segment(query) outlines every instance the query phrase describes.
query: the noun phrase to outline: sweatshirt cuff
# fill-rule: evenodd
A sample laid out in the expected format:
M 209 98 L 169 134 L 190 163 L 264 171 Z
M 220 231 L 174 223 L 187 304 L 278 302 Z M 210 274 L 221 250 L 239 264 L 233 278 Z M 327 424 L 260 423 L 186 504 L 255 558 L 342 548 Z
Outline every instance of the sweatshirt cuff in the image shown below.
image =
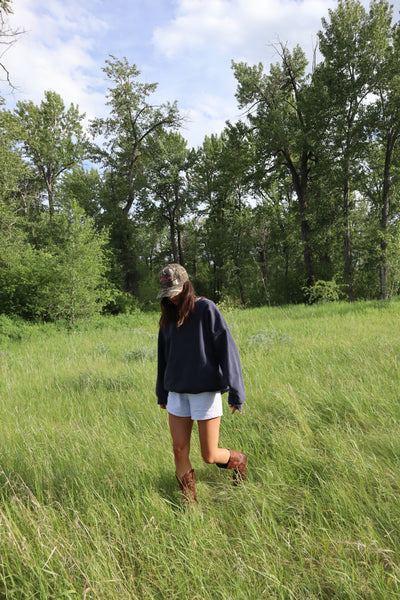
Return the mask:
M 241 410 L 241 409 L 243 405 L 244 401 L 241 401 L 241 400 L 237 395 L 232 392 L 229 392 L 228 397 L 228 404 L 236 408 Z
M 159 394 L 157 398 L 157 403 L 160 405 L 165 405 L 167 404 L 168 396 L 168 392 L 160 396 Z

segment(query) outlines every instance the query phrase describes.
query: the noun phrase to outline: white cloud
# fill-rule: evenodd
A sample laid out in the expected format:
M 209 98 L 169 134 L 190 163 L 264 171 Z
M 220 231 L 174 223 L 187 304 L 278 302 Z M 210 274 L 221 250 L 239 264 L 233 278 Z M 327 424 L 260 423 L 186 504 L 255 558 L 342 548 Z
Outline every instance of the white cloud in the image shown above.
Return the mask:
M 327 14 L 328 7 L 335 4 L 335 0 L 306 0 L 302 2 L 295 0 L 207 0 L 178 0 L 176 15 L 169 23 L 155 29 L 153 37 L 153 42 L 156 48 L 171 60 L 187 52 L 195 52 L 200 48 L 210 51 L 233 55 L 244 52 L 256 60 L 262 60 L 267 45 L 280 39 L 284 42 L 301 43 L 303 30 L 309 36 L 310 29 L 316 33 L 320 26 L 322 16 Z M 265 50 L 260 57 L 260 48 Z
M 89 11 L 90 2 L 84 5 L 74 0 L 64 3 L 59 0 L 19 0 L 13 5 L 14 13 L 10 23 L 16 28 L 23 29 L 24 33 L 6 56 L 7 67 L 17 91 L 7 97 L 8 102 L 28 99 L 38 103 L 43 99 L 43 91 L 50 90 L 59 93 L 68 106 L 71 102 L 78 104 L 81 111 L 87 113 L 88 118 L 94 117 L 97 110 L 104 110 L 104 84 L 99 67 L 91 56 L 94 37 L 105 30 L 107 25 Z
M 164 53 L 168 58 L 172 58 L 183 50 L 191 49 L 211 43 L 213 47 L 228 48 L 233 41 L 241 38 L 241 31 L 236 16 L 229 11 L 226 0 L 210 0 L 206 2 L 199 0 L 180 0 L 178 4 L 177 15 L 170 24 L 155 29 L 153 36 L 153 41 L 156 47 Z

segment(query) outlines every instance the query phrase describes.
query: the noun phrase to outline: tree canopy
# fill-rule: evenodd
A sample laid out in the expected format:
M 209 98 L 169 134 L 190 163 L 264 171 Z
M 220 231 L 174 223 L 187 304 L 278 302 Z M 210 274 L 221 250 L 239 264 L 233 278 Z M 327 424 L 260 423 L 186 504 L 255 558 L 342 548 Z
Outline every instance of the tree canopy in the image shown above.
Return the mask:
M 154 306 L 157 271 L 167 262 L 181 262 L 187 269 L 198 293 L 218 301 L 233 302 L 242 306 L 339 299 L 388 298 L 400 292 L 400 27 L 387 0 L 371 0 L 368 11 L 359 0 L 340 0 L 322 21 L 318 37 L 320 61 L 309 65 L 303 48 L 277 43 L 277 64 L 231 62 L 237 84 L 236 97 L 244 117 L 236 123 L 227 122 L 221 134 L 206 136 L 199 148 L 189 148 L 182 134 L 183 120 L 176 101 L 154 102 L 158 84 L 143 81 L 139 68 L 124 58 L 109 56 L 103 69 L 109 84 L 107 95 L 108 114 L 85 125 L 78 107 L 67 103 L 55 92 L 45 91 L 42 103 L 19 102 L 14 111 L 0 110 L 0 312 L 30 317 L 75 319 L 100 310 L 129 310 L 137 306 Z M 9 0 L 0 0 L 3 29 L 12 4 Z

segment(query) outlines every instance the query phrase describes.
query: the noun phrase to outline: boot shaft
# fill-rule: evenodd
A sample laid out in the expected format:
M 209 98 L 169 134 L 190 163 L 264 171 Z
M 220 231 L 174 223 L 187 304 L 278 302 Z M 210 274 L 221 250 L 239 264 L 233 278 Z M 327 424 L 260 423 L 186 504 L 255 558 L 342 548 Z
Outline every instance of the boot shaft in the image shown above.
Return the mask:
M 188 505 L 192 502 L 198 505 L 195 486 L 195 477 L 193 469 L 185 474 L 180 478 L 176 475 L 177 480 L 180 488 L 183 494 L 185 501 Z
M 237 485 L 241 482 L 246 480 L 247 476 L 247 457 L 245 453 L 239 452 L 235 450 L 229 450 L 230 456 L 228 463 L 224 464 L 216 463 L 221 468 L 231 469 L 234 471 L 233 476 L 233 484 Z

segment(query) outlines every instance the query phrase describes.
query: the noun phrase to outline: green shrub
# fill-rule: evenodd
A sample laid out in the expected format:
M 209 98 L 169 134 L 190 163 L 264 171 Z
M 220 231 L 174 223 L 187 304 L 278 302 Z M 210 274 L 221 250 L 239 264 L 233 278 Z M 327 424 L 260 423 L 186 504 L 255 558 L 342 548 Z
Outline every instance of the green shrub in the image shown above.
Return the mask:
M 345 294 L 343 290 L 343 285 L 338 283 L 334 279 L 330 281 L 320 280 L 316 281 L 314 285 L 302 288 L 307 298 L 308 303 L 311 304 L 318 302 L 324 303 L 327 302 L 333 302 L 341 300 L 345 298 Z

